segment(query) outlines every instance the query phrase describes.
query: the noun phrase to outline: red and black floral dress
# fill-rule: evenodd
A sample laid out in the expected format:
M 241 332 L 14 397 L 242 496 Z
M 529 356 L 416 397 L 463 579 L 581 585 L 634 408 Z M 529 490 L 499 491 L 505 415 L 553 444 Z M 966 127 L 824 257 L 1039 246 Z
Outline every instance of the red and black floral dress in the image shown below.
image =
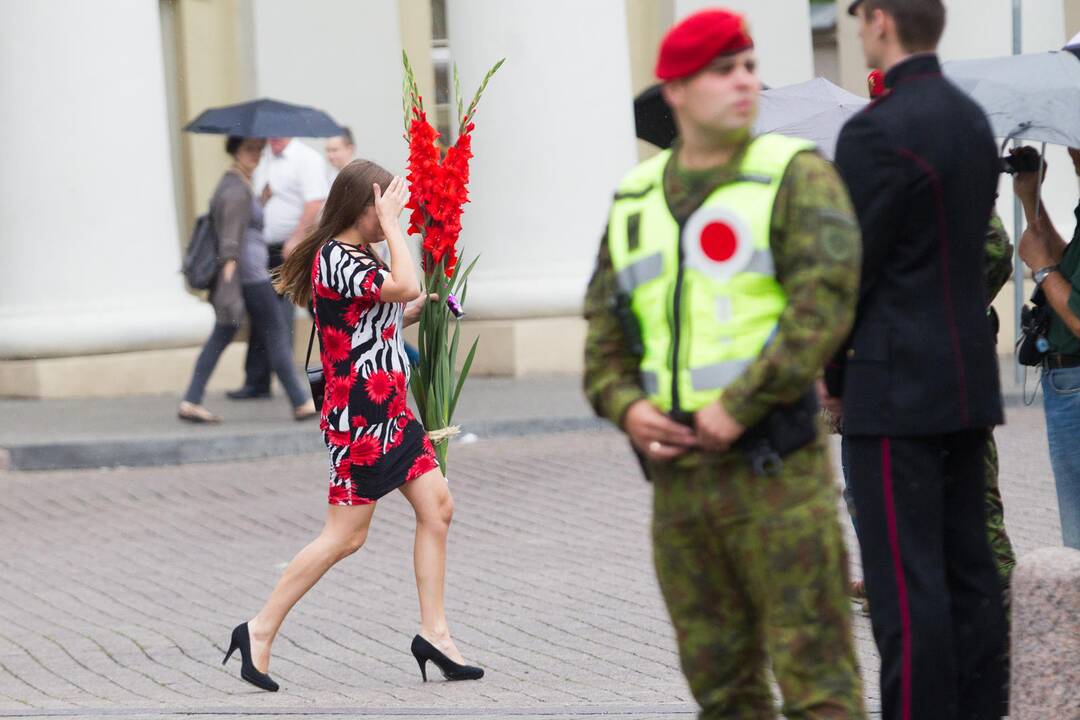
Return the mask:
M 380 288 L 390 273 L 373 258 L 334 239 L 324 244 L 313 263 L 312 276 L 315 319 L 320 339 L 322 365 L 326 380 L 321 426 L 330 456 L 330 478 L 329 503 L 339 505 L 368 504 L 438 466 L 434 451 L 423 427 L 407 406 L 407 388 L 410 369 L 401 334 L 405 303 L 380 302 Z

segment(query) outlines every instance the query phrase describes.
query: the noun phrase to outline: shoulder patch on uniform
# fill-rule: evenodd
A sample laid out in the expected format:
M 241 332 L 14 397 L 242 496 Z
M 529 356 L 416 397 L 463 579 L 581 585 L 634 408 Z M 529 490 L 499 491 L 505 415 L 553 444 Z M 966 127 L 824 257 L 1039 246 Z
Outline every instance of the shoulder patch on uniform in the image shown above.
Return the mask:
M 836 261 L 842 261 L 850 259 L 856 250 L 857 242 L 853 240 L 853 233 L 857 227 L 855 220 L 849 214 L 830 208 L 821 208 L 816 211 L 818 223 L 819 242 L 822 249 L 829 258 Z

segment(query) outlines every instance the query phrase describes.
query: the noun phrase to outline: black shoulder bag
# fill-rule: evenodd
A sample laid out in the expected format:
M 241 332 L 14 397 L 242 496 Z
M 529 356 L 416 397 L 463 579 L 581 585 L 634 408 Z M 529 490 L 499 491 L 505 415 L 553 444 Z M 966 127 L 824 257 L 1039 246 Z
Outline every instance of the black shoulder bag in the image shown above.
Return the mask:
M 316 409 L 321 412 L 324 398 L 326 381 L 322 367 L 312 368 L 309 367 L 317 327 L 313 319 L 305 361 L 305 371 L 311 388 L 312 396 Z

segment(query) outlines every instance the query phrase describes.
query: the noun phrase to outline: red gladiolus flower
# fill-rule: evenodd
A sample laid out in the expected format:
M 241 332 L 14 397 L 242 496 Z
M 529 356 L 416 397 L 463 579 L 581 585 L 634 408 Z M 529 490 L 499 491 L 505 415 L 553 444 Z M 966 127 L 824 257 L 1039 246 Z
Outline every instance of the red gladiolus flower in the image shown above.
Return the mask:
M 366 391 L 371 401 L 377 404 L 381 404 L 386 401 L 390 394 L 392 389 L 392 382 L 388 373 L 383 370 L 376 370 L 366 379 Z
M 332 363 L 340 362 L 348 358 L 351 347 L 351 337 L 343 331 L 332 327 L 327 327 L 322 330 L 320 337 L 324 357 Z
M 425 272 L 430 273 L 445 259 L 444 272 L 448 278 L 452 276 L 458 259 L 456 245 L 461 229 L 462 205 L 468 201 L 469 161 L 472 157 L 471 136 L 474 125 L 469 123 L 454 145 L 448 149 L 441 163 L 435 142 L 439 135 L 429 123 L 424 112 L 414 106 L 409 131 L 409 179 L 411 191 L 410 199 L 406 206 L 410 209 L 409 232 L 422 235 L 422 264 Z
M 349 458 L 352 465 L 361 466 L 369 466 L 374 464 L 379 458 L 381 454 L 381 450 L 379 441 L 377 437 L 369 435 L 360 435 L 350 447 Z

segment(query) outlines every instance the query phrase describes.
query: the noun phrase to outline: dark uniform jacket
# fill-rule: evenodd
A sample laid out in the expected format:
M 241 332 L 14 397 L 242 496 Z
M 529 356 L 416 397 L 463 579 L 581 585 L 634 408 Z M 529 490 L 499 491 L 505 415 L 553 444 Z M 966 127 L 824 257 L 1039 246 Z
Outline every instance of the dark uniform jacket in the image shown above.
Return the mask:
M 830 393 L 844 397 L 844 433 L 855 435 L 931 435 L 1000 424 L 1003 420 L 995 344 L 986 311 L 989 301 L 984 273 L 985 238 L 994 202 L 999 170 L 996 148 L 986 118 L 978 106 L 942 76 L 937 56 L 926 54 L 913 57 L 892 68 L 884 78 L 891 91 L 847 122 L 838 140 L 836 164 L 849 189 L 862 230 L 863 246 L 862 272 L 855 326 L 847 343 L 825 371 Z

